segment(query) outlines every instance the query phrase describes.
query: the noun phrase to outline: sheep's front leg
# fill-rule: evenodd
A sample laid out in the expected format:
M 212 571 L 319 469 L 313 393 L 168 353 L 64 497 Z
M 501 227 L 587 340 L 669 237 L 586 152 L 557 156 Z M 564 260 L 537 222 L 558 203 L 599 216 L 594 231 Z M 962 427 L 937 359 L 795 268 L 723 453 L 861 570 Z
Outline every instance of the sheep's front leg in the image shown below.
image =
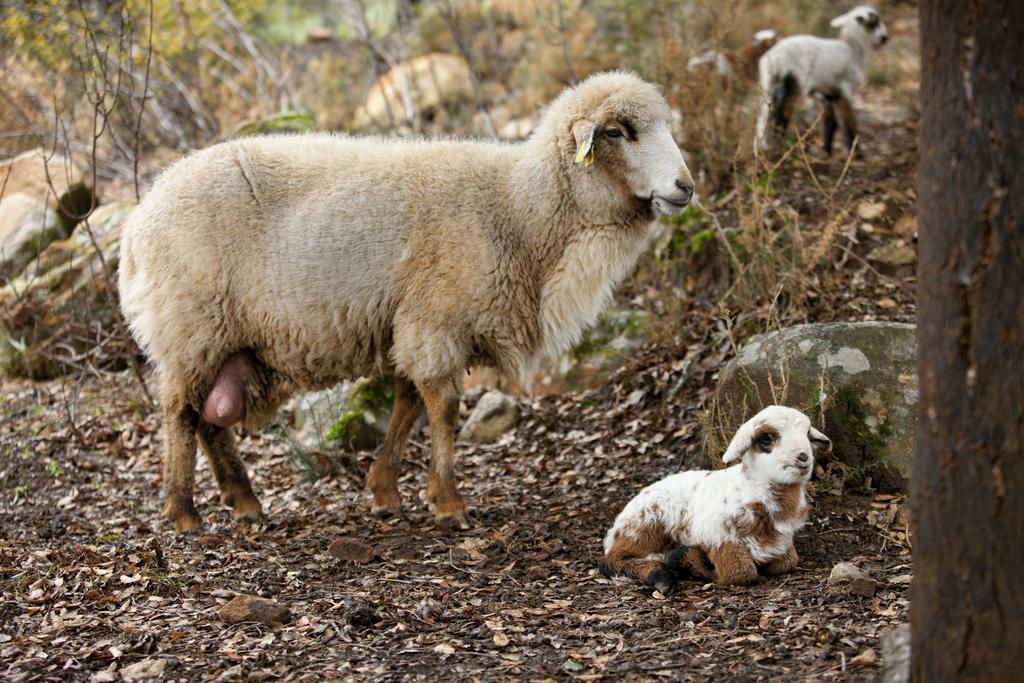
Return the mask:
M 381 452 L 374 461 L 367 475 L 367 485 L 373 495 L 372 512 L 383 517 L 398 514 L 401 509 L 401 502 L 397 484 L 400 472 L 402 455 L 411 430 L 422 409 L 422 405 L 413 382 L 401 377 L 396 377 L 394 403 L 386 437 Z
M 741 543 L 726 543 L 708 551 L 708 557 L 715 569 L 716 582 L 722 585 L 743 585 L 755 582 L 758 577 L 757 567 L 747 548 Z
M 166 498 L 163 510 L 164 517 L 174 524 L 177 533 L 197 532 L 203 525 L 194 505 L 193 496 L 197 446 L 196 431 L 199 415 L 189 408 L 177 408 L 174 401 L 164 401 L 164 460 L 163 467 L 166 492 Z
M 841 95 L 837 104 L 840 121 L 843 127 L 848 151 L 852 149 L 858 133 L 856 116 L 851 102 L 849 98 Z
M 823 148 L 826 155 L 831 156 L 835 131 L 837 127 L 837 121 L 835 107 L 836 98 L 832 96 L 827 95 L 823 97 L 823 107 L 824 111 L 823 118 Z
M 454 475 L 454 433 L 459 403 L 459 392 L 455 379 L 448 379 L 416 384 L 427 411 L 431 431 L 432 453 L 426 492 L 428 502 L 432 505 L 437 522 L 442 525 L 468 528 L 465 501 L 457 490 Z
M 199 444 L 207 457 L 221 493 L 221 502 L 233 509 L 235 520 L 258 524 L 262 519 L 262 508 L 253 491 L 243 463 L 239 457 L 232 430 L 200 421 L 197 431 Z
M 786 555 L 774 559 L 763 567 L 763 572 L 769 576 L 776 576 L 790 572 L 797 567 L 799 561 L 799 557 L 792 543 L 787 550 Z

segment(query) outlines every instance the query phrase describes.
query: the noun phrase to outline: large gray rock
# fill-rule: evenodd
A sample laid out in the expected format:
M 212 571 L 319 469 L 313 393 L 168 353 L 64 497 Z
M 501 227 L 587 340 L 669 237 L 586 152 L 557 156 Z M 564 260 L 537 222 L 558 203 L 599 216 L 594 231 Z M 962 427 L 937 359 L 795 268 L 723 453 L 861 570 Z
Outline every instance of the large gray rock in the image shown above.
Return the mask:
M 815 419 L 824 410 L 825 432 L 833 441 L 833 456 L 845 465 L 846 480 L 854 484 L 869 483 L 884 490 L 904 490 L 909 473 L 914 449 L 918 397 L 915 326 L 901 323 L 868 322 L 800 325 L 750 339 L 722 371 L 710 421 L 709 456 L 720 453 L 739 425 L 766 404 L 780 403 L 799 408 Z
M 3 181 L 3 195 L 0 200 L 4 200 L 17 194 L 23 194 L 35 201 L 43 204 L 56 212 L 65 233 L 70 233 L 75 226 L 98 202 L 89 186 L 91 178 L 69 158 L 59 154 L 54 154 L 42 148 L 37 148 L 0 162 L 0 177 Z
M 297 402 L 294 415 L 294 439 L 306 449 L 325 451 L 338 447 L 353 450 L 372 449 L 381 444 L 386 435 L 393 395 L 390 383 L 385 379 L 363 380 L 344 382 L 330 389 L 305 394 Z
M 518 406 L 513 398 L 497 390 L 492 390 L 483 395 L 480 399 L 461 430 L 459 438 L 463 440 L 479 443 L 487 443 L 495 441 L 515 426 L 519 416 Z
M 68 232 L 55 211 L 41 201 L 22 193 L 17 193 L 0 200 L 0 281 L 12 280 L 24 270 L 25 266 L 40 254 L 51 242 L 67 237 Z
M 122 224 L 133 208 L 131 204 L 115 203 L 97 209 L 88 220 L 94 238 L 81 226 L 68 238 L 51 243 L 8 284 L 0 289 L 0 305 L 5 313 L 0 323 L 0 374 L 45 379 L 57 376 L 67 371 L 68 365 L 61 360 L 71 355 L 88 358 L 88 362 L 107 369 L 120 369 L 127 355 L 119 353 L 119 349 L 129 353 L 127 337 L 111 339 L 108 345 L 97 346 L 93 338 L 95 328 L 114 329 L 116 317 L 114 313 L 116 277 L 119 257 L 119 235 Z
M 534 379 L 533 396 L 552 395 L 583 391 L 603 385 L 609 377 L 625 363 L 634 350 L 645 344 L 651 337 L 650 323 L 646 312 L 642 310 L 616 309 L 612 308 L 605 311 L 594 326 L 586 331 L 578 346 L 557 360 L 546 362 Z

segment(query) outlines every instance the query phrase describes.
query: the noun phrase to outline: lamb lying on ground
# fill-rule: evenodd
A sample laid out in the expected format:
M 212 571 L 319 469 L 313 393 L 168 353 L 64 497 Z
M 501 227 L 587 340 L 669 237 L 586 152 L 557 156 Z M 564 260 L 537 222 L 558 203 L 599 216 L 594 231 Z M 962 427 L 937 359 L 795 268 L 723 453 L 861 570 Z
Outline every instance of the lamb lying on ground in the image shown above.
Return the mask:
M 778 35 L 774 30 L 764 29 L 754 34 L 752 42 L 737 49 L 712 50 L 690 58 L 687 64 L 687 70 L 694 73 L 715 72 L 723 79 L 735 79 L 740 78 L 750 82 L 756 82 L 758 77 L 758 65 L 760 57 L 778 41 Z
M 260 519 L 261 510 L 236 449 L 231 425 L 243 420 L 251 430 L 260 427 L 296 390 L 325 388 L 346 378 L 388 374 L 396 377 L 395 402 L 384 447 L 367 475 L 376 512 L 391 514 L 401 509 L 397 484 L 402 453 L 413 424 L 425 404 L 433 447 L 426 491 L 438 521 L 466 526 L 465 506 L 454 476 L 454 432 L 462 377 L 471 365 L 492 365 L 525 384 L 541 358 L 571 349 L 608 301 L 613 286 L 630 271 L 649 238 L 651 222 L 660 214 L 679 214 L 693 197 L 694 183 L 670 131 L 671 111 L 657 88 L 626 72 L 597 74 L 565 92 L 548 107 L 530 139 L 521 144 L 356 138 L 326 134 L 243 138 L 193 153 L 166 170 L 131 216 L 122 234 L 119 288 L 122 308 L 136 339 L 157 366 L 164 431 L 166 499 L 164 514 L 182 533 L 202 526 L 192 498 L 197 443 L 208 457 L 224 501 L 242 521 Z
M 794 570 L 799 560 L 793 544 L 793 535 L 804 523 L 809 509 L 805 489 L 813 469 L 815 453 L 830 450 L 830 439 L 810 425 L 810 421 L 802 412 L 783 406 L 768 406 L 739 428 L 722 459 L 727 464 L 740 463 L 723 470 L 676 473 L 645 488 L 624 507 L 604 539 L 605 556 L 601 568 L 604 575 L 634 577 L 668 595 L 679 579 L 699 577 L 723 584 L 747 584 L 757 579 L 759 571 L 771 576 Z
M 852 104 L 854 94 L 863 82 L 865 69 L 872 50 L 888 42 L 888 32 L 877 11 L 868 6 L 860 6 L 832 20 L 831 26 L 840 29 L 840 39 L 829 39 L 808 35 L 792 36 L 782 40 L 763 55 L 759 63 L 759 80 L 762 91 L 762 104 L 756 128 L 756 143 L 763 147 L 767 146 L 767 128 L 770 115 L 779 133 L 783 134 L 803 95 L 820 97 L 824 111 L 824 151 L 830 155 L 838 117 L 844 128 L 848 148 L 852 148 L 857 134 L 857 123 Z

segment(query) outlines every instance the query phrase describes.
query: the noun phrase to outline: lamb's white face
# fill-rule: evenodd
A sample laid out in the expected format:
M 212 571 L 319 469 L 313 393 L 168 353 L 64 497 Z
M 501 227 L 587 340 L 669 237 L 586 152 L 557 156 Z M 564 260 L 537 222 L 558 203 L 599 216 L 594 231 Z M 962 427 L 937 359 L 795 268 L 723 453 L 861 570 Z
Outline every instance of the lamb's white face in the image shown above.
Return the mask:
M 828 449 L 830 442 L 826 436 L 812 427 L 809 418 L 797 410 L 782 406 L 770 406 L 756 415 L 739 429 L 723 459 L 727 463 L 740 458 L 760 478 L 771 482 L 785 484 L 807 482 L 813 470 L 815 449 Z
M 625 164 L 625 178 L 630 190 L 635 196 L 652 201 L 655 208 L 662 214 L 676 215 L 682 212 L 692 200 L 695 189 L 694 182 L 679 148 L 672 136 L 669 120 L 657 120 L 636 131 L 623 130 L 619 139 Z M 604 133 L 608 137 L 608 127 Z
M 856 30 L 862 32 L 867 38 L 867 42 L 873 47 L 878 48 L 885 44 L 889 38 L 887 28 L 879 14 L 874 8 L 867 6 L 859 6 L 832 21 L 832 26 L 845 28 L 849 30 Z

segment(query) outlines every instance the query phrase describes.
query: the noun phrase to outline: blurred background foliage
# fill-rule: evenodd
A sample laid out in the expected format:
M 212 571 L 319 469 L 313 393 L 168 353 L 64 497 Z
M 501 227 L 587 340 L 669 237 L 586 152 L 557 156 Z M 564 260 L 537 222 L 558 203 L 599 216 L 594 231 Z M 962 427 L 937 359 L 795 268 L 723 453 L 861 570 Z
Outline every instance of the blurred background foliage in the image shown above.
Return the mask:
M 131 0 L 10 0 L 3 4 L 0 31 L 6 98 L 0 105 L 0 127 L 4 156 L 44 144 L 66 146 L 73 155 L 95 154 L 99 175 L 113 183 L 140 165 L 145 178 L 177 155 L 281 114 L 309 116 L 318 128 L 352 131 L 378 77 L 429 52 L 451 54 L 468 64 L 468 78 L 418 107 L 416 91 L 383 121 L 362 119 L 361 131 L 499 135 L 512 139 L 526 135 L 538 109 L 563 87 L 599 69 L 629 68 L 661 84 L 683 123 L 680 136 L 684 145 L 714 150 L 697 161 L 715 177 L 724 177 L 735 163 L 739 139 L 749 117 L 749 104 L 731 97 L 733 88 L 686 72 L 686 59 L 702 50 L 743 45 L 757 29 L 773 28 L 782 33 L 822 31 L 844 3 L 828 1 L 759 2 L 755 0 L 671 2 L 664 0 L 486 0 L 478 3 L 461 0 Z M 711 87 L 714 98 L 700 95 Z

